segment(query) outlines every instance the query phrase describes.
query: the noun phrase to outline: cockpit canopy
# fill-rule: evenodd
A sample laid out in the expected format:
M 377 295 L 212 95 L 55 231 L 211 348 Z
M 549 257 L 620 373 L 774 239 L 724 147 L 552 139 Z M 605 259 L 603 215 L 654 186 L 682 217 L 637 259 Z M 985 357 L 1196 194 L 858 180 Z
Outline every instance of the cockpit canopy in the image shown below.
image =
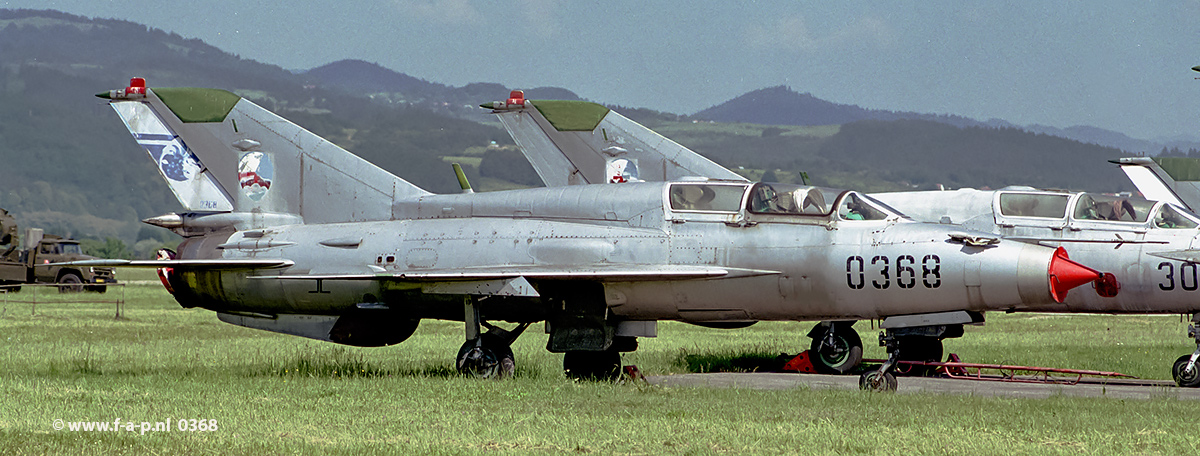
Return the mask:
M 1153 227 L 1170 229 L 1177 228 L 1197 228 L 1198 222 L 1193 216 L 1169 204 L 1132 196 L 1107 195 L 1092 193 L 1008 192 L 999 194 L 999 213 L 997 218 L 1048 219 L 1065 220 L 1069 218 L 1075 222 L 1092 223 L 1120 222 L 1132 224 L 1144 224 L 1152 220 Z
M 904 217 L 899 212 L 876 200 L 860 193 L 828 188 L 778 183 L 758 183 L 751 186 L 741 183 L 710 182 L 673 183 L 668 190 L 670 209 L 677 212 L 713 212 L 736 213 L 744 209 L 751 214 L 791 216 L 819 216 L 825 218 L 831 217 L 835 212 L 841 220 L 882 220 L 892 217 Z

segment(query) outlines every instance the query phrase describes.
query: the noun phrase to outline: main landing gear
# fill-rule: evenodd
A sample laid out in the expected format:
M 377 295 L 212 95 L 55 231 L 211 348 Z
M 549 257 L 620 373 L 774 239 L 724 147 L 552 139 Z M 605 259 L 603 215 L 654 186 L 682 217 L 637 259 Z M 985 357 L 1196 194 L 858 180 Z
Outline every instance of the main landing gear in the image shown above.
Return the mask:
M 599 284 L 569 284 L 573 288 L 568 291 L 556 289 L 559 285 L 544 282 L 541 291 L 552 310 L 546 317 L 548 338 L 547 349 L 554 353 L 564 353 L 563 370 L 568 378 L 590 380 L 615 380 L 620 376 L 621 352 L 636 351 L 638 337 L 656 337 L 656 326 L 654 321 L 625 321 L 614 318 L 610 315 Z M 521 323 L 511 331 L 500 328 L 482 321 L 479 304 L 484 298 L 468 297 L 464 301 L 465 341 L 458 352 L 456 368 L 465 375 L 477 378 L 503 378 L 512 376 L 515 371 L 515 359 L 510 345 L 529 327 L 530 323 Z M 488 329 L 481 334 L 481 326 Z
M 854 321 L 837 321 L 835 322 L 821 322 L 812 329 L 808 335 L 812 340 L 810 347 L 811 360 L 814 368 L 818 373 L 827 374 L 843 374 L 852 370 L 861 362 L 863 349 L 861 339 L 852 326 Z
M 456 360 L 456 367 L 459 372 L 467 376 L 477 378 L 510 378 L 515 372 L 515 358 L 510 346 L 528 327 L 530 323 L 522 323 L 510 332 L 480 320 L 477 301 L 469 297 L 465 302 L 464 316 L 466 331 L 466 340 L 459 350 Z M 480 325 L 489 328 L 486 333 L 480 333 Z
M 1200 387 L 1200 356 L 1200 328 L 1197 327 L 1200 322 L 1200 313 L 1192 315 L 1192 323 L 1188 328 L 1188 337 L 1195 339 L 1197 346 L 1196 351 L 1189 355 L 1184 355 L 1178 358 L 1173 365 L 1172 370 L 1172 376 L 1174 380 L 1179 387 L 1189 387 L 1191 388 Z

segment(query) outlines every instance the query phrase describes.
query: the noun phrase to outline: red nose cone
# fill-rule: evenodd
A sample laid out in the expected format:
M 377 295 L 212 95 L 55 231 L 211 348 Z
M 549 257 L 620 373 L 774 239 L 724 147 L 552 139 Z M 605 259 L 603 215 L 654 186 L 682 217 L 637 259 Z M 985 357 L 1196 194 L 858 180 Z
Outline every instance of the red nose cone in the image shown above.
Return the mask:
M 1050 263 L 1049 270 L 1051 294 L 1055 301 L 1061 303 L 1067 295 L 1068 291 L 1081 285 L 1095 281 L 1103 277 L 1102 273 L 1070 260 L 1064 248 L 1058 247 Z

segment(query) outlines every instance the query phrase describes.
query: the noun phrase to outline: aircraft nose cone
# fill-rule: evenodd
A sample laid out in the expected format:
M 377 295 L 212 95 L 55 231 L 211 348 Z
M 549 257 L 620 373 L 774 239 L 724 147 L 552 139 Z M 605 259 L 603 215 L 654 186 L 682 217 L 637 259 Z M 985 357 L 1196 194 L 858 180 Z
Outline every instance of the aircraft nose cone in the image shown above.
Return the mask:
M 1055 252 L 1049 267 L 1049 276 L 1051 293 L 1056 302 L 1061 303 L 1065 300 L 1068 291 L 1081 285 L 1095 281 L 1103 278 L 1103 274 L 1095 270 L 1082 265 L 1069 259 L 1065 249 L 1058 247 Z

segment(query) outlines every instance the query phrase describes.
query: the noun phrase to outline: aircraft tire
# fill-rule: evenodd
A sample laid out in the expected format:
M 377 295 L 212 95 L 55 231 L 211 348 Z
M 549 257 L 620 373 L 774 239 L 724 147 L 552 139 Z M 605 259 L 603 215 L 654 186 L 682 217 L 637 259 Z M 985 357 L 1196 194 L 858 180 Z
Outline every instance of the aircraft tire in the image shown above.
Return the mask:
M 855 330 L 848 324 L 837 329 L 834 334 L 834 348 L 827 347 L 822 344 L 823 335 L 813 336 L 810 348 L 810 358 L 817 373 L 828 374 L 844 374 L 858 366 L 862 359 L 862 353 L 863 349 L 861 339 Z
M 939 362 L 943 354 L 943 345 L 941 340 L 933 337 L 909 336 L 900 339 L 900 352 L 898 360 L 905 361 Z M 898 364 L 895 369 L 896 374 L 906 376 L 930 376 L 936 372 L 936 368 L 928 366 L 915 366 Z
M 1183 355 L 1176 360 L 1172 369 L 1172 376 L 1174 380 L 1179 387 L 1195 388 L 1200 386 L 1200 361 L 1190 374 L 1183 371 L 1190 359 L 1191 355 Z
M 75 293 L 83 290 L 82 280 L 80 276 L 74 273 L 69 272 L 64 274 L 59 278 L 58 283 L 61 285 L 58 287 L 60 293 Z
M 894 375 L 890 373 L 882 373 L 877 370 L 873 370 L 863 373 L 860 377 L 860 389 L 865 391 L 880 392 L 893 392 L 897 389 L 898 383 Z
M 475 340 L 465 342 L 461 347 L 456 358 L 456 367 L 459 372 L 469 377 L 485 379 L 492 378 L 501 379 L 511 377 L 515 372 L 515 358 L 511 348 L 502 339 L 490 334 L 482 334 L 478 345 Z
M 608 380 L 615 380 L 619 377 L 621 364 L 620 352 L 613 349 L 602 351 L 569 351 L 564 354 L 563 368 L 565 375 L 569 378 L 579 380 L 595 380 L 599 381 Z

